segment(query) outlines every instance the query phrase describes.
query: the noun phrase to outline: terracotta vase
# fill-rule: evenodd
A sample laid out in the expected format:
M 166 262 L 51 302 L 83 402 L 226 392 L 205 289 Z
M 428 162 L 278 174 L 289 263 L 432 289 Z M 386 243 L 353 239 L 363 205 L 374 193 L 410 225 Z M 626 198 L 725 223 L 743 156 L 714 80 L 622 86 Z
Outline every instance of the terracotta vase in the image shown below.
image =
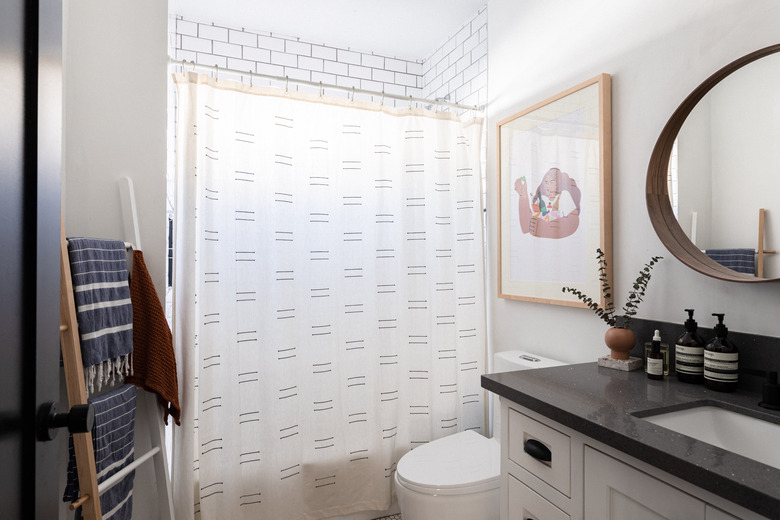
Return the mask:
M 614 359 L 623 360 L 629 359 L 629 353 L 636 343 L 636 338 L 634 333 L 629 329 L 613 327 L 608 329 L 605 335 L 605 344 L 611 350 L 610 357 Z

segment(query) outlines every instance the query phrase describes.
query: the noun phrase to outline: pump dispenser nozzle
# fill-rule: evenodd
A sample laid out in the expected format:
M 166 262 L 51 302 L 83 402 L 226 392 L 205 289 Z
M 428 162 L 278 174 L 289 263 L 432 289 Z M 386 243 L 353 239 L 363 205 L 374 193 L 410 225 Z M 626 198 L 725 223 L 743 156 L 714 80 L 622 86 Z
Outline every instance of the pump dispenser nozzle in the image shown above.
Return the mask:
M 684 325 L 686 331 L 691 332 L 695 332 L 697 329 L 697 322 L 693 318 L 694 313 L 694 309 L 685 309 L 689 316 Z
M 724 338 L 727 336 L 728 330 L 723 322 L 725 314 L 721 313 L 713 313 L 712 315 L 718 318 L 718 324 L 713 328 L 717 338 Z

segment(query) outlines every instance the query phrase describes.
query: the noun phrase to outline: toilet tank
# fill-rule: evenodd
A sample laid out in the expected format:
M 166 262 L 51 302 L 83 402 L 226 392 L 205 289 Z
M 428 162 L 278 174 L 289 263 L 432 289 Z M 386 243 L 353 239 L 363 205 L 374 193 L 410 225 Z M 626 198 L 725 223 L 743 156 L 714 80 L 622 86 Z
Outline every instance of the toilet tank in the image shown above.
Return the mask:
M 518 350 L 513 350 L 496 353 L 493 359 L 494 360 L 492 373 L 507 372 L 540 368 L 544 368 L 565 365 L 566 363 L 524 351 Z M 492 431 L 494 439 L 499 440 L 500 434 L 500 410 L 499 397 L 493 394 L 492 399 L 491 413 L 492 415 Z
M 523 351 L 517 350 L 501 352 L 494 354 L 494 360 L 493 373 L 549 367 L 564 365 L 565 363 L 553 359 L 540 356 Z

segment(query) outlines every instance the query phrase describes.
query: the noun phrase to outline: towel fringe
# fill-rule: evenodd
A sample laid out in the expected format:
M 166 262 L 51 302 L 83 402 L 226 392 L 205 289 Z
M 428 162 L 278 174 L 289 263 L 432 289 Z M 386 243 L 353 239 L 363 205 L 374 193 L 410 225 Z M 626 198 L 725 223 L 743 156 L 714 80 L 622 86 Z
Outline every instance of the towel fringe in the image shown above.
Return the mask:
M 85 367 L 85 380 L 88 397 L 96 392 L 95 387 L 97 385 L 97 392 L 101 392 L 103 385 L 107 386 L 122 382 L 124 376 L 133 374 L 132 352 L 125 355 L 104 361 L 96 365 Z
M 89 366 L 85 368 L 85 373 L 87 397 L 94 392 L 94 387 L 96 376 L 96 366 Z

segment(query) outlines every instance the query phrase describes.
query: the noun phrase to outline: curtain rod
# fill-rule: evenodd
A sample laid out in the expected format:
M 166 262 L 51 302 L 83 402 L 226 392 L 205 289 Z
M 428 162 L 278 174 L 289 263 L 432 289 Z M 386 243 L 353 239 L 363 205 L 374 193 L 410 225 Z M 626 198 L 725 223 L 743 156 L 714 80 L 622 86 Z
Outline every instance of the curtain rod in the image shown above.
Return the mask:
M 353 97 L 355 93 L 375 96 L 423 104 L 432 105 L 445 106 L 462 110 L 475 110 L 480 112 L 484 110 L 484 105 L 475 105 L 471 106 L 445 101 L 433 100 L 401 95 L 356 88 L 292 78 L 288 76 L 276 76 L 251 72 L 248 70 L 241 70 L 201 64 L 185 60 L 175 60 L 169 57 L 168 62 L 168 66 L 179 66 L 184 69 L 189 68 L 213 72 L 218 75 L 220 71 L 233 74 L 244 75 L 248 75 L 252 78 L 256 77 L 262 79 L 271 80 L 286 83 L 292 82 L 293 83 L 317 87 L 321 89 L 327 89 L 344 91 L 352 93 Z

